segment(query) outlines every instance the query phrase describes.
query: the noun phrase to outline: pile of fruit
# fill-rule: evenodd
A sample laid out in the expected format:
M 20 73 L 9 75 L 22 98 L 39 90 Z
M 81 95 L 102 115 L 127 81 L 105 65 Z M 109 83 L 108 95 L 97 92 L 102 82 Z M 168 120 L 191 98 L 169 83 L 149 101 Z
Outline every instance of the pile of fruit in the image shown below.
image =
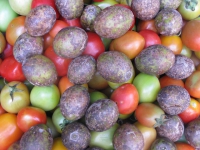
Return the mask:
M 0 0 L 0 150 L 196 150 L 200 149 L 200 0 L 63 0 L 8 0 Z

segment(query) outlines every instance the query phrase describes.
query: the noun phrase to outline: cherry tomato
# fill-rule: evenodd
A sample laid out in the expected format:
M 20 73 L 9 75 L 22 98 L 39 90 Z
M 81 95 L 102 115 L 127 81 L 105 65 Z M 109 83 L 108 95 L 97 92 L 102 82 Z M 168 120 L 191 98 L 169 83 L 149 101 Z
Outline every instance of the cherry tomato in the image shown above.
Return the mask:
M 85 54 L 93 56 L 96 60 L 97 59 L 99 55 L 105 51 L 105 48 L 103 43 L 100 37 L 100 36 L 95 33 L 91 32 L 87 32 L 88 38 L 87 46 L 86 47 L 82 54 Z
M 3 61 L 0 66 L 0 73 L 3 78 L 5 78 L 5 80 L 10 82 L 11 81 L 25 81 L 26 79 L 23 73 L 22 68 L 22 64 L 16 61 L 14 57 L 15 56 L 11 56 L 7 58 L 3 60 Z
M 55 64 L 58 75 L 58 76 L 62 76 L 67 75 L 67 73 L 68 67 L 72 59 L 66 59 L 59 56 L 55 53 L 52 46 L 50 46 L 45 50 L 44 54 L 45 56 L 52 60 L 53 63 Z
M 181 38 L 180 37 L 176 35 L 171 35 L 173 36 L 162 36 L 160 37 L 161 41 L 161 44 L 165 46 L 171 50 L 172 50 L 174 54 L 180 54 L 182 50 L 183 45 L 182 44 Z
M 189 143 L 181 142 L 175 142 L 175 143 L 177 150 L 195 150 L 195 148 L 188 144 Z
M 1 31 L 0 34 L 0 53 L 2 53 L 5 49 L 6 45 L 6 41 L 5 37 L 2 33 Z
M 74 26 L 82 28 L 80 21 L 80 18 L 72 19 L 73 20 L 68 20 L 62 17 L 61 16 L 61 20 L 62 20 L 69 24 L 69 26 Z
M 176 85 L 180 86 L 184 88 L 184 82 L 182 80 L 176 79 L 169 77 L 166 75 L 163 76 L 159 79 L 161 88 L 163 88 L 170 85 Z
M 118 38 L 113 40 L 110 45 L 110 50 L 118 51 L 123 53 L 130 59 L 132 59 L 136 57 L 143 49 L 145 45 L 145 39 L 138 33 L 134 31 L 129 31 L 127 32 L 122 36 Z
M 121 114 L 129 114 L 135 111 L 136 107 L 138 106 L 139 100 L 139 96 L 138 92 L 136 88 L 133 84 L 129 83 L 126 83 L 120 86 L 116 89 L 115 89 L 110 98 L 112 100 L 116 102 L 119 110 L 120 115 Z
M 139 20 L 139 22 L 137 26 L 137 31 L 140 31 L 146 29 L 151 30 L 157 33 L 158 33 L 158 32 L 155 26 L 155 21 L 153 18 L 152 20 L 148 20 L 144 21 L 143 20 Z
M 157 33 L 151 30 L 145 29 L 139 32 L 139 34 L 140 34 L 144 37 L 145 41 L 145 45 L 144 48 L 148 47 L 149 46 L 157 44 L 161 44 L 161 40 Z
M 70 81 L 67 76 L 62 76 L 64 77 L 61 77 L 60 81 L 59 79 L 58 87 L 60 91 L 61 94 L 67 89 L 72 86 L 75 85 L 71 82 Z
M 23 133 L 19 127 L 18 128 L 17 121 L 17 116 L 14 114 L 9 113 L 5 113 L 1 115 L 0 116 L 0 149 L 3 150 L 7 150 L 11 144 L 12 144 L 17 141 L 20 140 L 21 137 Z
M 58 137 L 54 139 L 53 142 L 52 150 L 67 150 L 67 149 L 63 144 L 61 137 Z
M 53 27 L 49 32 L 50 36 L 54 38 L 59 31 L 64 28 L 69 26 L 70 25 L 66 22 L 61 20 L 56 20 L 56 21 Z
M 25 18 L 27 17 L 23 16 L 19 16 L 15 18 L 11 21 L 6 30 L 6 39 L 9 44 L 13 46 L 14 46 L 15 42 L 19 36 L 25 32 Z
M 45 50 L 50 46 L 54 43 L 53 42 L 54 38 L 48 33 L 43 36 L 44 40 L 44 50 Z
M 20 110 L 17 115 L 17 124 L 22 131 L 25 132 L 31 128 L 33 126 L 39 124 L 46 124 L 47 120 L 47 117 L 45 111 L 41 109 L 36 107 L 32 107 L 28 106 L 29 107 L 25 107 Z
M 31 8 L 34 8 L 40 5 L 49 5 L 53 7 L 56 12 L 56 18 L 59 18 L 60 15 L 57 8 L 55 4 L 55 0 L 32 0 Z
M 189 107 L 184 111 L 183 112 L 179 114 L 179 116 L 185 124 L 188 123 L 193 120 L 199 117 L 200 113 L 200 103 L 196 100 L 192 98 L 191 98 Z
M 6 46 L 2 54 L 1 54 L 3 59 L 4 59 L 10 56 L 13 56 L 13 46 L 12 46 L 8 43 L 6 43 Z

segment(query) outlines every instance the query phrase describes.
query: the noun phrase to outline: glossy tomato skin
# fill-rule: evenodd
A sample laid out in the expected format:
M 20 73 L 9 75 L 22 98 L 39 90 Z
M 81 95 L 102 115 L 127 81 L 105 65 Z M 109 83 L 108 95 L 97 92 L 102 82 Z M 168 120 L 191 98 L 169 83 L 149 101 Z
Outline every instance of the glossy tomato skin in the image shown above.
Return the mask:
M 189 107 L 184 111 L 183 112 L 179 114 L 179 116 L 185 124 L 186 124 L 199 117 L 200 113 L 200 103 L 196 100 L 192 98 L 191 98 Z
M 153 19 L 151 20 L 145 20 L 147 21 L 140 20 L 137 26 L 137 30 L 138 32 L 143 30 L 146 29 L 151 30 L 157 33 L 158 33 L 158 32 L 155 26 L 155 20 Z
M 22 64 L 16 61 L 14 57 L 15 56 L 11 56 L 7 58 L 3 60 L 3 61 L 0 66 L 0 73 L 3 78 L 5 78 L 5 80 L 9 82 L 12 81 L 25 81 L 26 78 L 25 77 L 22 70 Z
M 2 59 L 4 59 L 10 56 L 13 56 L 13 46 L 12 46 L 8 43 L 6 43 L 6 46 L 2 54 L 1 53 Z
M 52 46 L 54 38 L 48 33 L 43 36 L 44 40 L 44 50 L 45 50 L 50 46 Z
M 0 149 L 3 150 L 7 150 L 10 145 L 19 140 L 20 140 L 21 137 L 23 133 L 19 127 L 18 128 L 17 121 L 17 116 L 14 114 L 9 113 L 5 113 L 1 115 L 0 116 Z
M 58 87 L 61 94 L 63 94 L 65 90 L 74 85 L 69 79 L 67 76 L 62 76 L 59 81 L 58 83 Z
M 175 143 L 177 150 L 195 150 L 195 148 L 188 144 L 189 143 L 181 142 L 175 142 Z
M 144 48 L 148 48 L 146 47 L 157 44 L 161 44 L 161 42 L 160 38 L 157 33 L 151 30 L 145 29 L 139 32 L 139 34 L 143 36 L 145 40 L 145 44 Z
M 132 114 L 130 113 L 134 112 L 138 105 L 139 101 L 139 96 L 138 92 L 136 88 L 133 84 L 129 83 L 126 83 L 120 86 L 116 89 L 115 89 L 110 98 L 112 100 L 117 103 L 117 104 L 119 111 L 120 114 Z
M 29 130 L 32 126 L 39 124 L 46 124 L 47 120 L 47 117 L 45 111 L 39 108 L 35 107 L 32 107 L 28 106 L 30 107 L 25 107 L 21 109 L 17 115 L 17 124 L 22 131 L 25 132 Z
M 58 137 L 54 139 L 53 142 L 52 150 L 67 150 L 67 149 L 63 144 L 61 137 Z
M 7 44 L 5 37 L 1 31 L 0 34 L 0 52 L 1 54 L 4 50 L 6 46 L 6 42 Z
M 56 12 L 56 18 L 59 18 L 60 15 L 57 8 L 55 4 L 55 0 L 32 0 L 31 8 L 33 9 L 34 8 L 40 5 L 49 5 L 53 7 Z
M 200 20 L 194 20 L 196 19 L 192 20 L 186 23 L 182 30 L 181 37 L 181 41 L 182 39 L 183 44 L 191 50 L 196 51 L 200 51 L 200 27 L 199 29 L 200 24 Z
M 182 80 L 176 79 L 169 77 L 166 75 L 165 75 L 160 78 L 159 79 L 161 88 L 163 88 L 170 85 L 176 85 L 180 86 L 184 88 L 184 82 Z
M 87 32 L 88 37 L 88 41 L 85 49 L 82 54 L 84 55 L 84 54 L 93 56 L 97 61 L 98 56 L 102 53 L 105 52 L 105 48 L 103 43 L 100 37 L 100 36 L 95 33 L 91 32 Z
M 68 26 L 74 26 L 82 28 L 80 21 L 80 17 L 75 19 L 69 20 L 66 19 L 62 17 L 60 19 L 64 21 L 70 25 Z
M 45 56 L 52 60 L 52 61 L 55 65 L 58 75 L 59 76 L 63 76 L 67 75 L 67 71 L 70 63 L 72 59 L 66 59 L 59 56 L 55 53 L 52 46 L 50 46 L 45 50 L 44 54 Z

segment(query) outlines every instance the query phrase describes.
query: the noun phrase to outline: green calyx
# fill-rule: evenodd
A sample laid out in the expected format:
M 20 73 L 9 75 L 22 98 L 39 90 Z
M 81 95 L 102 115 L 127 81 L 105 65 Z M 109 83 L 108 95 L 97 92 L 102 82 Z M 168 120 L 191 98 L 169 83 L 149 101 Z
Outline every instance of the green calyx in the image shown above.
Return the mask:
M 157 118 L 155 119 L 156 123 L 154 124 L 154 128 L 159 127 L 162 125 L 168 120 L 166 115 L 164 114 L 163 114 L 159 117 L 161 118 Z
M 13 96 L 14 92 L 22 92 L 23 90 L 17 88 L 17 86 L 19 83 L 16 84 L 12 86 L 9 86 L 10 94 L 12 101 L 14 100 Z
M 191 11 L 195 11 L 195 9 L 198 4 L 198 0 L 184 0 L 185 4 L 185 8 L 191 10 Z

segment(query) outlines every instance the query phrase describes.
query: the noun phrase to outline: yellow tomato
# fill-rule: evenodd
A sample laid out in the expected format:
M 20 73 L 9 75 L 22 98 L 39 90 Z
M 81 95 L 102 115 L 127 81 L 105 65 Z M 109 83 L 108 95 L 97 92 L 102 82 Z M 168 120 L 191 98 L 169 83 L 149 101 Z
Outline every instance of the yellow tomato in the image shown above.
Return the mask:
M 63 145 L 61 137 L 58 137 L 54 139 L 52 150 L 67 150 L 67 148 Z

